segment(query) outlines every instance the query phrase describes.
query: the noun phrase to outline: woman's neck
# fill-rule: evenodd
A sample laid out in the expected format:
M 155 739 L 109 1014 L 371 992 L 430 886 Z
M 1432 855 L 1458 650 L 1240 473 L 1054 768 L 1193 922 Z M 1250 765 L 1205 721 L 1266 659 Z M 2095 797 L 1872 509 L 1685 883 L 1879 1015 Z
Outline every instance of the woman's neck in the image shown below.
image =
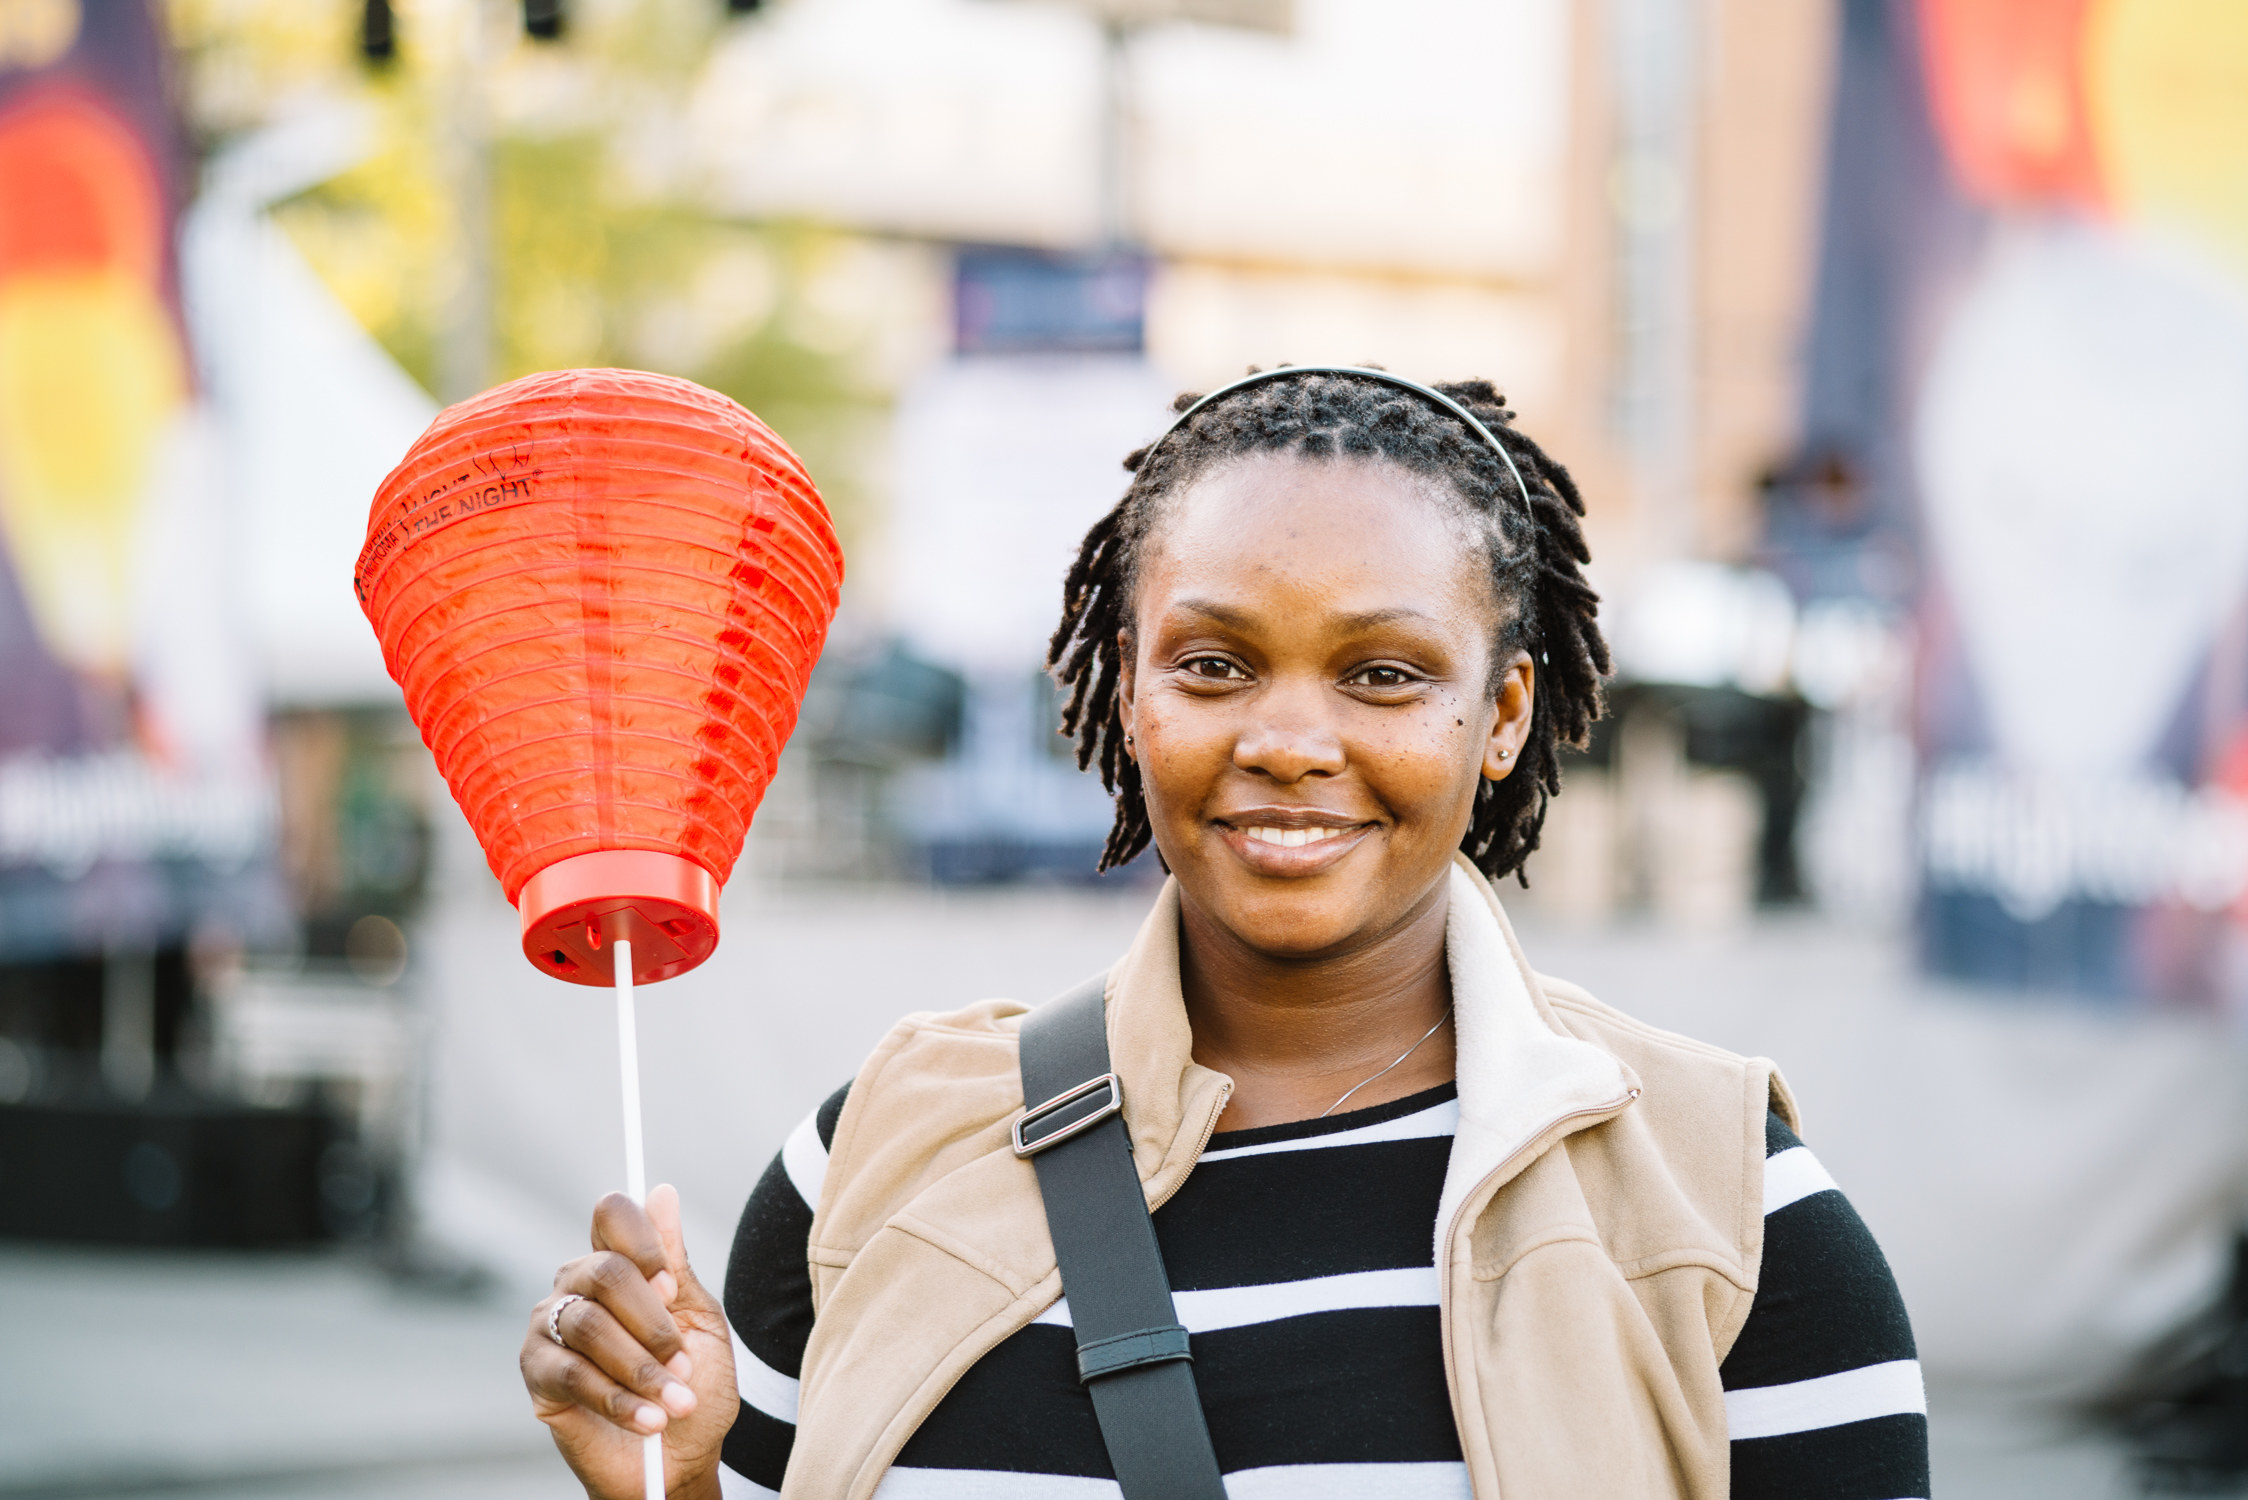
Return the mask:
M 1318 1117 L 1348 1091 L 1388 1065 L 1444 1018 L 1451 996 L 1444 950 L 1449 885 L 1441 882 L 1393 928 L 1344 953 L 1298 959 L 1259 953 L 1181 896 L 1181 985 L 1194 1038 L 1194 1060 L 1231 1076 L 1237 1086 L 1221 1122 L 1229 1131 Z M 1397 1067 L 1350 1096 L 1350 1108 L 1370 1107 L 1438 1085 L 1454 1076 L 1454 1043 L 1451 1025 L 1443 1025 Z

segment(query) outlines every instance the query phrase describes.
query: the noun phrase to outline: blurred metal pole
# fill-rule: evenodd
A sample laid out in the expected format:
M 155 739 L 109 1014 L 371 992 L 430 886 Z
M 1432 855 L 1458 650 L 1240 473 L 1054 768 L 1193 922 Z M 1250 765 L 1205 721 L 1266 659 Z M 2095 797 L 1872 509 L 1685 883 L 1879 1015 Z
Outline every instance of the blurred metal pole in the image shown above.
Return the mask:
M 1294 0 L 1061 0 L 1065 4 L 1091 16 L 1102 29 L 1101 115 L 1098 122 L 1100 239 L 1103 250 L 1130 249 L 1135 243 L 1132 143 L 1135 126 L 1130 50 L 1135 36 L 1150 26 L 1182 22 L 1243 29 L 1284 37 L 1293 34 Z
M 1610 64 L 1615 116 L 1609 192 L 1613 222 L 1614 383 L 1611 392 L 1611 420 L 1630 461 L 1635 506 L 1650 559 L 1690 556 L 1698 541 L 1695 452 L 1696 268 L 1695 245 L 1703 0 L 1609 0 Z
M 153 954 L 142 948 L 112 948 L 103 957 L 103 1014 L 100 1060 L 102 1074 L 111 1093 L 120 1100 L 138 1103 L 146 1098 L 153 1084 L 156 1064 L 155 1033 L 155 971 Z
M 493 296 L 489 113 L 485 85 L 496 0 L 457 0 L 459 26 L 447 91 L 449 168 L 458 241 L 458 266 L 445 312 L 438 353 L 439 398 L 449 404 L 480 392 L 490 383 Z
M 1112 252 L 1128 247 L 1132 238 L 1129 132 L 1131 127 L 1130 32 L 1127 22 L 1111 16 L 1102 19 L 1102 73 L 1100 135 L 1100 227 L 1102 248 Z

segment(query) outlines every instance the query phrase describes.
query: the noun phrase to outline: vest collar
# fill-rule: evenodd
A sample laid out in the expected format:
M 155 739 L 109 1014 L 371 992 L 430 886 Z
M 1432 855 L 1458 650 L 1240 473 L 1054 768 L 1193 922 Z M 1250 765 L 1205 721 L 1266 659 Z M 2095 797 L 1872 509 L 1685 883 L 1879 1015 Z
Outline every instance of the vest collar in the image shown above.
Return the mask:
M 1462 856 L 1454 856 L 1446 937 L 1447 960 L 1454 996 L 1460 1118 L 1436 1218 L 1438 1264 L 1443 1264 L 1446 1234 L 1460 1210 L 1479 1189 L 1498 1185 L 1494 1175 L 1540 1138 L 1573 1117 L 1587 1124 L 1628 1104 L 1640 1085 L 1630 1069 L 1608 1051 L 1570 1035 L 1559 1025 L 1488 881 Z
M 1439 1236 L 1466 1200 L 1514 1156 L 1564 1120 L 1620 1108 L 1638 1086 L 1628 1067 L 1603 1049 L 1571 1036 L 1558 1024 L 1490 885 L 1463 856 L 1457 856 L 1449 880 L 1446 952 L 1454 999 L 1460 1120 L 1436 1220 Z M 1180 979 L 1178 886 L 1167 879 L 1131 948 L 1111 972 L 1105 997 L 1111 1062 L 1123 1083 L 1134 1153 L 1153 1204 L 1165 1200 L 1191 1169 L 1233 1088 L 1231 1078 L 1194 1062 Z
M 1191 1170 L 1234 1087 L 1230 1077 L 1192 1061 L 1192 1039 L 1180 981 L 1180 907 L 1177 880 L 1167 878 L 1149 915 L 1123 959 L 1111 970 L 1104 999 L 1111 1064 L 1122 1083 L 1133 1153 L 1153 1206 L 1165 1200 Z

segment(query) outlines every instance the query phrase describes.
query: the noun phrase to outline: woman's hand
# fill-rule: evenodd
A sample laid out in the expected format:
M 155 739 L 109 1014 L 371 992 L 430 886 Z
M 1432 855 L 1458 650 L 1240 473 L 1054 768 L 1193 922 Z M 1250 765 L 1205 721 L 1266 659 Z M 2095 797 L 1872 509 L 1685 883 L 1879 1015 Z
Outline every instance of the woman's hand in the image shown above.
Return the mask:
M 549 1427 L 560 1453 L 596 1500 L 642 1500 L 644 1436 L 662 1432 L 667 1494 L 715 1497 L 720 1445 L 736 1416 L 737 1398 L 729 1331 L 721 1305 L 697 1279 L 685 1256 L 676 1189 L 664 1184 L 649 1193 L 645 1210 L 621 1194 L 610 1194 L 595 1207 L 591 1238 L 594 1253 L 565 1264 L 555 1275 L 555 1294 L 535 1306 L 519 1363 L 537 1417 Z M 563 1345 L 548 1337 L 548 1319 L 556 1303 L 575 1293 L 556 1319 Z

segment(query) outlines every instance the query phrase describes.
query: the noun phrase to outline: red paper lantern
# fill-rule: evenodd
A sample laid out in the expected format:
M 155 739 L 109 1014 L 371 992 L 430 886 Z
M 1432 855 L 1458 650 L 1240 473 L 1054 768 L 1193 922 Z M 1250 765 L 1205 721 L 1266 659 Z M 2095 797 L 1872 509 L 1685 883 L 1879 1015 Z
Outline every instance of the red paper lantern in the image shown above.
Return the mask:
M 759 419 L 729 399 L 681 379 L 617 369 L 531 375 L 444 410 L 378 490 L 356 572 L 357 592 L 412 716 L 522 920 L 525 955 L 544 972 L 581 984 L 611 984 L 610 944 L 630 939 L 635 981 L 664 979 L 698 965 L 717 945 L 717 900 L 793 725 L 836 606 L 844 561 L 827 511 L 799 460 Z

